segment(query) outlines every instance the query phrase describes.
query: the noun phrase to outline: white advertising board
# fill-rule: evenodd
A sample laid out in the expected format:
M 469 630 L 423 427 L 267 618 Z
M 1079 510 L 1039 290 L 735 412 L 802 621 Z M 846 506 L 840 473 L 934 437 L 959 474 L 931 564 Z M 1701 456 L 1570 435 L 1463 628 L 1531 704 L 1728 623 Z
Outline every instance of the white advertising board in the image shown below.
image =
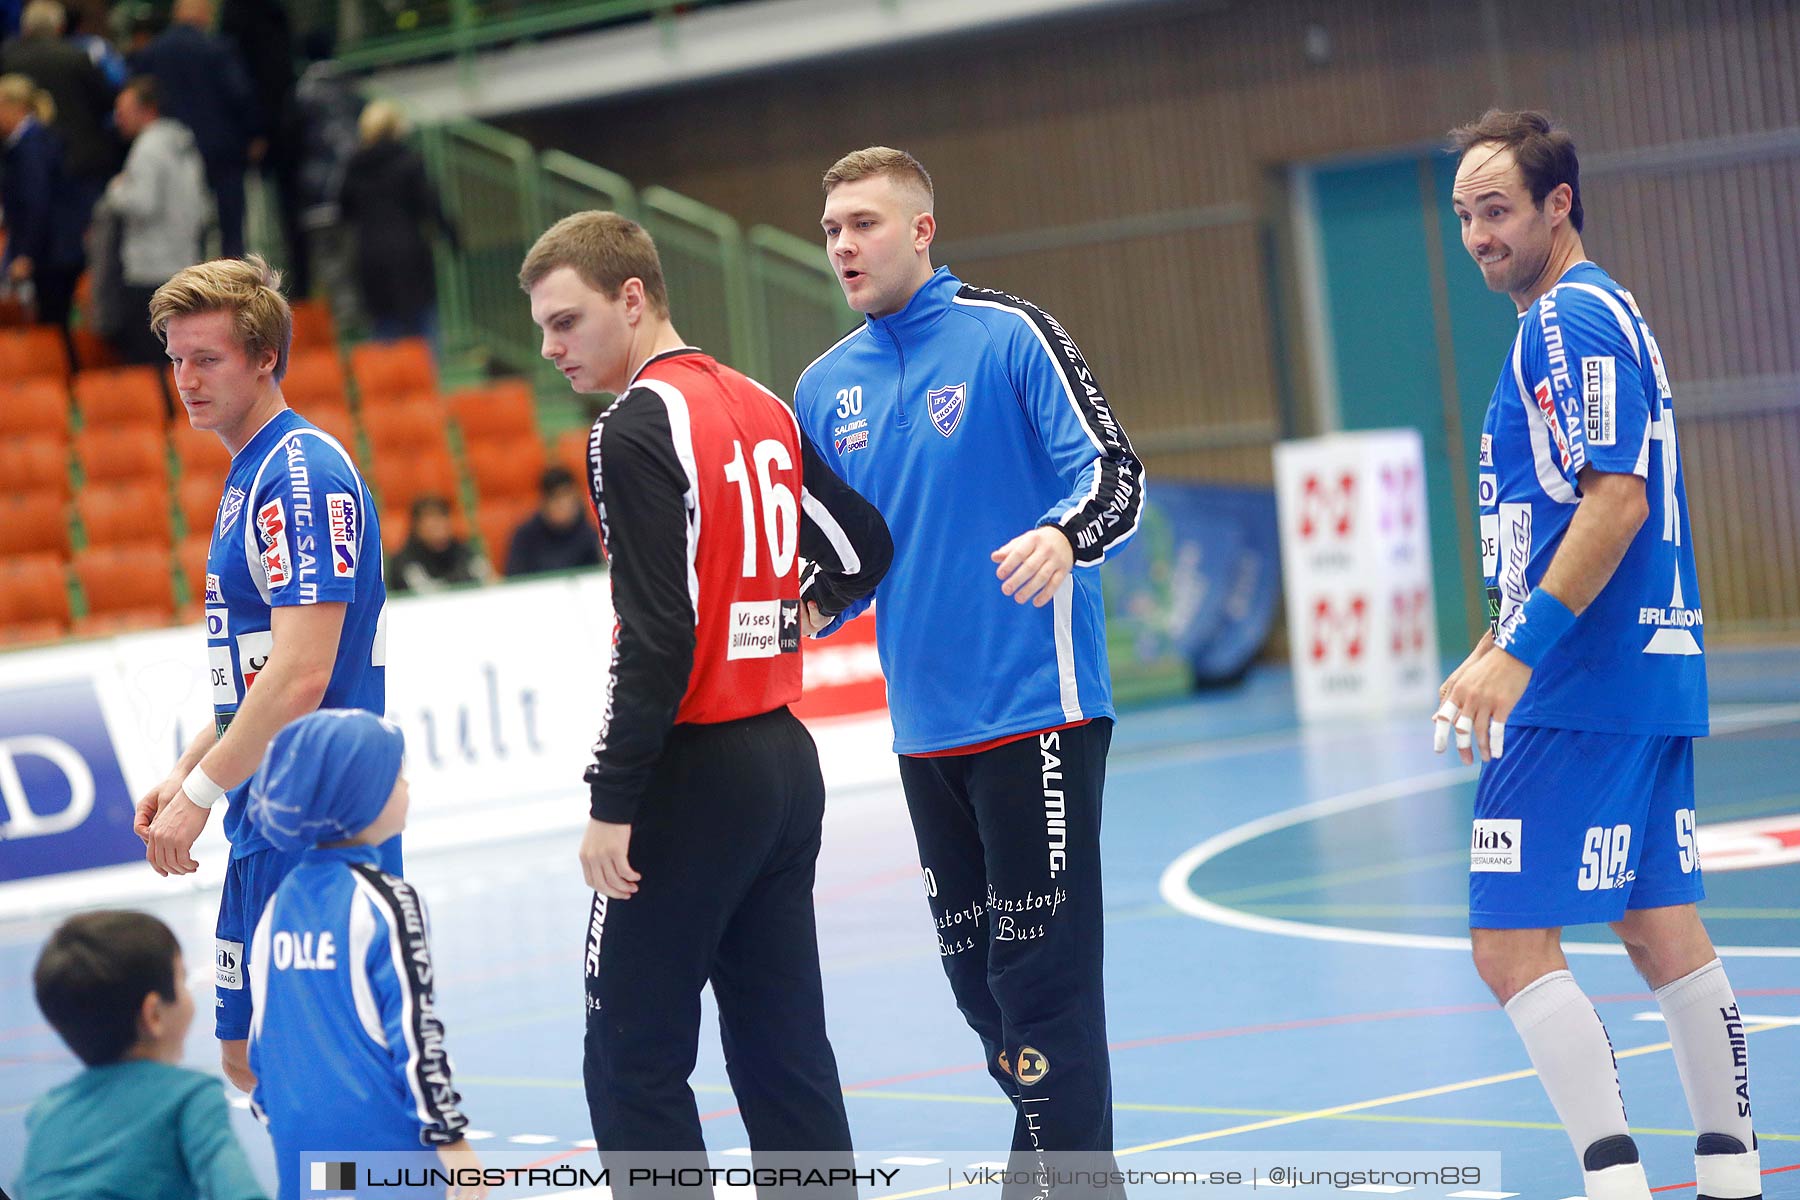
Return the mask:
M 1415 430 L 1403 429 L 1345 433 L 1281 443 L 1274 450 L 1286 608 L 1297 702 L 1306 719 L 1431 708 L 1439 681 L 1422 440 Z

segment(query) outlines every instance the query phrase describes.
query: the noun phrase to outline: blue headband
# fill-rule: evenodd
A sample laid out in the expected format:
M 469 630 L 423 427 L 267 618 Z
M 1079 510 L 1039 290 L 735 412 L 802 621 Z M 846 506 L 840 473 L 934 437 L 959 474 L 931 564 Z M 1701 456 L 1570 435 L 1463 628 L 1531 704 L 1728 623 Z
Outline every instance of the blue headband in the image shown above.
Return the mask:
M 292 854 L 324 842 L 346 840 L 367 828 L 381 814 L 399 776 L 405 741 L 399 727 L 365 710 L 323 709 L 300 717 L 277 732 L 249 787 L 248 816 L 254 827 L 279 851 Z

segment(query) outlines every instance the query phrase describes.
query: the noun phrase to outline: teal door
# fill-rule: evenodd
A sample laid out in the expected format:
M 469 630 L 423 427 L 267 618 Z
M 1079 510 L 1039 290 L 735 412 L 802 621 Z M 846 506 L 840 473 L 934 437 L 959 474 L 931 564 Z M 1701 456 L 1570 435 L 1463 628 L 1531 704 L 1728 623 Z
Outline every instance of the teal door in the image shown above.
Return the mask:
M 1507 297 L 1488 291 L 1460 243 L 1460 226 L 1448 202 L 1457 163 L 1447 155 L 1433 155 L 1311 170 L 1321 307 L 1337 401 L 1338 427 L 1345 430 L 1414 426 L 1423 437 L 1440 651 L 1460 659 L 1480 633 L 1480 556 L 1476 539 L 1474 469 L 1486 406 L 1516 331 L 1516 312 Z

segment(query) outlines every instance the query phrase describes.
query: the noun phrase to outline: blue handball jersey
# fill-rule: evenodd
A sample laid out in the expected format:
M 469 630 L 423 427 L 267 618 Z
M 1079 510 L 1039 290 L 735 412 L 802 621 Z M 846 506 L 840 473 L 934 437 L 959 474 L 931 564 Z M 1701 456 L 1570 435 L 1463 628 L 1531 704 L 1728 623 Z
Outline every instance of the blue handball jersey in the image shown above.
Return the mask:
M 341 444 L 286 408 L 270 420 L 233 459 L 215 523 L 207 564 L 205 606 L 213 706 L 221 737 L 268 658 L 272 646 L 271 617 L 274 607 L 339 602 L 348 604 L 333 671 L 320 707 L 385 712 L 384 586 L 379 525 L 368 489 Z M 236 858 L 271 847 L 244 817 L 248 781 L 231 791 L 223 826 Z
M 1708 728 L 1702 616 L 1669 380 L 1658 345 L 1631 294 L 1590 261 L 1575 264 L 1520 319 L 1519 332 L 1488 408 L 1480 446 L 1478 497 L 1489 620 L 1496 627 L 1512 621 L 1554 557 L 1580 501 L 1578 478 L 1585 466 L 1605 473 L 1634 474 L 1645 480 L 1648 516 L 1607 585 L 1539 664 L 1509 724 L 1641 735 L 1704 736 Z

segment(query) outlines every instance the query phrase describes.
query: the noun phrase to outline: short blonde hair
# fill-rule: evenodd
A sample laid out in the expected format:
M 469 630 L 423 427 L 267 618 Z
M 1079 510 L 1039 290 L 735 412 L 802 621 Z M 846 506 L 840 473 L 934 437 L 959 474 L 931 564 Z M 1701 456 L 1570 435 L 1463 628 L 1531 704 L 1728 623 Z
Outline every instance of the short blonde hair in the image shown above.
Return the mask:
M 931 178 L 922 164 L 908 152 L 884 146 L 873 146 L 845 154 L 822 177 L 822 190 L 828 194 L 838 185 L 878 176 L 887 176 L 903 186 L 910 185 L 923 194 L 925 211 L 930 211 L 934 203 L 935 195 Z
M 391 101 L 377 99 L 369 102 L 364 108 L 358 120 L 358 130 L 361 143 L 365 146 L 388 140 L 397 140 L 405 136 L 409 130 L 409 124 L 402 109 Z
M 18 105 L 26 109 L 42 124 L 48 125 L 54 122 L 56 109 L 53 99 L 48 92 L 38 87 L 30 77 L 18 72 L 0 76 L 0 101 Z
M 254 361 L 273 348 L 278 353 L 273 378 L 279 384 L 287 371 L 293 324 L 292 310 L 280 291 L 281 275 L 256 254 L 240 259 L 220 259 L 184 268 L 154 292 L 149 307 L 151 329 L 166 342 L 168 322 L 175 317 L 216 312 L 231 313 L 234 330 L 246 355 Z
M 25 6 L 20 19 L 20 32 L 25 37 L 60 37 L 66 27 L 66 14 L 63 6 L 55 0 L 33 0 Z
M 527 292 L 551 272 L 569 266 L 591 288 L 615 300 L 628 278 L 640 279 L 649 305 L 658 316 L 668 317 L 670 309 L 659 253 L 649 234 L 636 222 L 611 211 L 587 210 L 561 219 L 537 239 L 523 262 L 519 276 L 520 287 Z

